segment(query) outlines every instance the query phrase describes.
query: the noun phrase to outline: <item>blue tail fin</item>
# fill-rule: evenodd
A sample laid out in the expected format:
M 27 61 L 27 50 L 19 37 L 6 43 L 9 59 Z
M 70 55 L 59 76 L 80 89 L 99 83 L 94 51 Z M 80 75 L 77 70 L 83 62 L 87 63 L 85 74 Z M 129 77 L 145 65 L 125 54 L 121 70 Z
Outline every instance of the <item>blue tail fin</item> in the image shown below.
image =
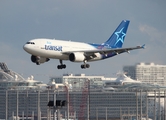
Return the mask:
M 106 45 L 113 48 L 121 48 L 124 42 L 124 41 L 126 34 L 128 26 L 130 21 L 126 20 L 123 20 L 114 32 L 106 42 L 101 45 Z

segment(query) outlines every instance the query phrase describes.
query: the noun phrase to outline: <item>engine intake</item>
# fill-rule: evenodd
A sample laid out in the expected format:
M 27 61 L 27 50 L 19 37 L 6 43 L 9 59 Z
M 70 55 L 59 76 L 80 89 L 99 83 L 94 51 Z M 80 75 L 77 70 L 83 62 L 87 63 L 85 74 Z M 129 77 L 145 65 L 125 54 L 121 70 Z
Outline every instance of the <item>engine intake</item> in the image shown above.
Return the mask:
M 51 59 L 47 58 L 45 58 L 37 56 L 32 55 L 31 57 L 31 61 L 34 63 L 38 62 L 42 63 L 47 62 Z
M 37 59 L 36 56 L 32 55 L 31 57 L 31 61 L 34 63 L 36 63 Z
M 85 59 L 85 57 L 83 53 L 77 53 L 79 52 L 75 53 L 71 53 L 69 56 L 69 60 L 72 62 L 83 62 Z

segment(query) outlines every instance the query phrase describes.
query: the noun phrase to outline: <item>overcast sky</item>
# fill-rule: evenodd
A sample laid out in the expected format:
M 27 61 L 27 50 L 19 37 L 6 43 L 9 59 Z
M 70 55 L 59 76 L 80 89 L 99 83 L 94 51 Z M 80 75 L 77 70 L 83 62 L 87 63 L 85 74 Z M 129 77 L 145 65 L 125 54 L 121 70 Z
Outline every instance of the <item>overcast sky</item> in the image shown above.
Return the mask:
M 34 78 L 45 83 L 49 82 L 49 76 L 60 76 L 65 73 L 74 73 L 72 74 L 84 73 L 88 75 L 97 75 L 112 76 L 119 71 L 122 71 L 123 65 L 133 65 L 140 62 L 153 62 L 156 64 L 161 64 L 166 65 L 166 16 L 166 0 L 139 0 L 135 1 L 131 0 L 68 0 L 34 0 L 36 1 L 28 0 L 1 0 L 0 3 L 0 62 L 6 62 L 9 68 L 10 69 L 20 74 L 25 78 L 34 74 Z M 123 19 L 130 20 L 130 23 L 123 47 L 134 47 L 138 45 L 146 44 L 146 49 L 131 51 L 130 54 L 126 53 L 104 60 L 90 63 L 90 69 L 81 69 L 80 66 L 83 63 L 73 63 L 69 61 L 63 61 L 67 65 L 67 69 L 58 70 L 57 67 L 59 60 L 50 59 L 52 60 L 39 66 L 31 62 L 30 58 L 31 56 L 23 50 L 23 45 L 28 41 L 35 38 L 51 38 L 92 43 L 102 43 L 107 40 L 119 24 Z

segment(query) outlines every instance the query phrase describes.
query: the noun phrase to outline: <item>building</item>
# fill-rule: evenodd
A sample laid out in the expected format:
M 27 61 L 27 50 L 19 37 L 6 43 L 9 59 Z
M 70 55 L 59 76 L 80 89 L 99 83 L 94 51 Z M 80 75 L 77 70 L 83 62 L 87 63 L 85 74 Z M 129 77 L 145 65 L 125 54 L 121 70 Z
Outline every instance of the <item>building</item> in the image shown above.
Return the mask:
M 56 100 L 65 100 L 69 101 L 67 105 L 59 108 L 60 110 L 55 113 L 60 113 L 61 118 L 66 119 L 69 112 L 69 119 L 88 120 L 86 119 L 94 120 L 98 119 L 99 120 L 107 119 L 108 120 L 133 119 L 137 117 L 145 118 L 160 119 L 166 118 L 165 113 L 166 115 L 166 104 L 160 104 L 165 103 L 166 99 L 166 87 L 147 83 L 143 83 L 139 81 L 132 79 L 123 74 L 118 75 L 117 79 L 106 78 L 103 76 L 87 76 L 84 74 L 75 75 L 71 74 L 58 77 L 52 77 L 48 85 L 42 83 L 38 81 L 33 80 L 33 76 L 27 80 L 24 79 L 18 74 L 9 70 L 5 64 L 1 64 L 0 77 L 0 84 L 1 88 L 0 93 L 0 119 L 29 119 L 40 120 L 53 119 L 53 107 L 48 107 L 48 102 L 56 98 Z
M 103 80 L 113 80 L 110 78 L 106 78 L 103 76 L 88 76 L 84 74 L 74 74 L 76 75 L 72 74 L 63 74 L 63 76 L 54 76 L 50 77 L 50 82 L 54 82 L 60 84 L 58 83 L 63 84 L 69 84 L 70 86 L 71 87 L 75 89 L 77 88 L 78 89 L 82 88 L 84 86 L 84 82 L 88 80 L 90 80 L 90 83 L 91 87 L 96 88 L 102 88 L 103 86 Z
M 157 84 L 159 85 L 166 86 L 166 65 L 157 65 L 153 63 L 138 63 L 140 64 L 132 65 L 127 65 L 123 67 L 123 71 L 126 72 L 126 75 L 132 77 L 130 78 L 135 79 L 141 81 L 145 83 Z

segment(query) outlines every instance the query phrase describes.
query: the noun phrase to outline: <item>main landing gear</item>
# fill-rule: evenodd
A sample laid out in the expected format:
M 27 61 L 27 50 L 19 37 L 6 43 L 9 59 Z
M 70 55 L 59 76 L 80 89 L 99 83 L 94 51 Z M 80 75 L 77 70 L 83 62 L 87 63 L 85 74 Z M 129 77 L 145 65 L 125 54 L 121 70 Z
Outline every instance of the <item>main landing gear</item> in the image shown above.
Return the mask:
M 83 69 L 89 68 L 91 66 L 88 64 L 82 64 L 81 67 Z
M 87 65 L 85 60 L 84 62 L 85 63 L 81 65 L 81 68 L 84 69 L 91 67 L 90 66 L 88 63 Z
M 57 66 L 58 69 L 65 69 L 66 67 L 65 63 L 64 65 L 62 61 L 63 60 L 58 60 L 60 61 L 60 65 Z
M 65 69 L 66 67 L 65 63 L 64 65 L 62 61 L 63 60 L 58 60 L 60 61 L 60 65 L 57 66 L 57 69 Z M 90 66 L 88 63 L 87 65 L 85 60 L 84 62 L 85 63 L 81 65 L 81 68 L 84 69 L 91 67 Z

